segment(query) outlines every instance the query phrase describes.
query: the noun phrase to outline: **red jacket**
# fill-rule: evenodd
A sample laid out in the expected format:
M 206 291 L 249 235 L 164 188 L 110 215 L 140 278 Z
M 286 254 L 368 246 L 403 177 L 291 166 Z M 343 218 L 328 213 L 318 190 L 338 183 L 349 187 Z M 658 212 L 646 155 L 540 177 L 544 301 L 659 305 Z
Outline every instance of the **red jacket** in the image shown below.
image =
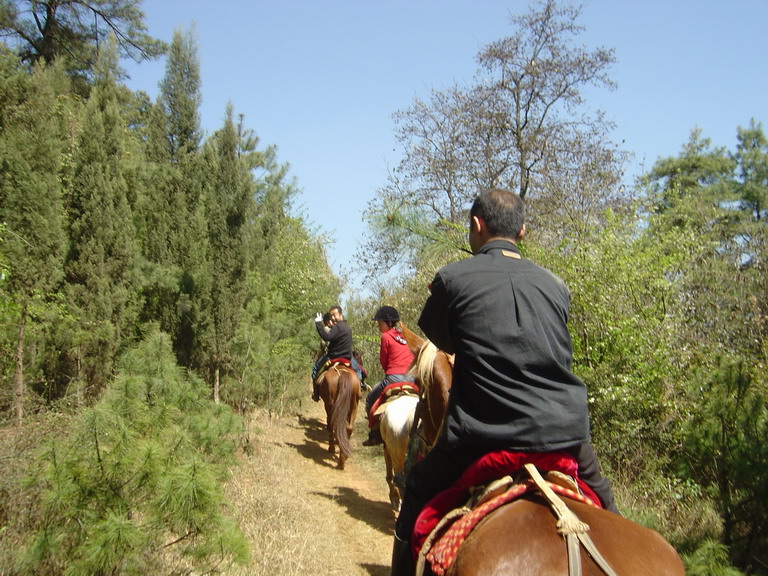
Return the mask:
M 400 331 L 396 328 L 392 328 L 381 335 L 380 352 L 380 363 L 386 375 L 399 375 L 406 374 L 413 361 L 414 357 Z

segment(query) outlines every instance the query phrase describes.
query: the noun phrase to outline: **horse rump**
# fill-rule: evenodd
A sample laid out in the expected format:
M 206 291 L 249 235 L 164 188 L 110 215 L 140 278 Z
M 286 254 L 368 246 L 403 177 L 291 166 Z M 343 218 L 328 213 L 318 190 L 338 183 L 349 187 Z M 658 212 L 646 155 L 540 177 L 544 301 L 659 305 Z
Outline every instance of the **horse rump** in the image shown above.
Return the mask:
M 445 574 L 456 576 L 491 576 L 513 574 L 517 576 L 561 576 L 568 573 L 568 560 L 562 534 L 558 534 L 557 521 L 545 500 L 536 493 L 502 506 L 485 518 L 461 545 L 455 561 Z M 616 574 L 623 576 L 685 576 L 685 571 L 682 561 L 674 548 L 655 531 L 645 528 L 614 513 L 582 503 L 569 501 L 568 505 L 581 521 L 589 525 L 589 534 L 595 546 Z M 582 547 L 580 556 L 583 574 L 606 574 Z

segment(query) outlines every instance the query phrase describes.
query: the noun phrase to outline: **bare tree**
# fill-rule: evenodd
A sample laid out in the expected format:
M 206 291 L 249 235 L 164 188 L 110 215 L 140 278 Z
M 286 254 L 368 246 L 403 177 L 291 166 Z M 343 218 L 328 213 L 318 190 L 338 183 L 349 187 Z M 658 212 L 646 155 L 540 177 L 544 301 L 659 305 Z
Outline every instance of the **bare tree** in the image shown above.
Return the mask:
M 429 102 L 418 99 L 407 109 L 395 114 L 397 136 L 404 155 L 375 200 L 370 203 L 366 215 L 371 226 L 371 239 L 363 251 L 373 262 L 392 261 L 397 255 L 412 259 L 424 244 L 413 239 L 409 245 L 420 248 L 409 251 L 405 237 L 416 236 L 431 243 L 444 228 L 457 249 L 465 248 L 463 237 L 457 235 L 454 227 L 465 223 L 470 202 L 480 190 L 498 187 L 512 189 L 529 202 L 531 216 L 556 215 L 561 224 L 566 218 L 577 228 L 594 219 L 596 214 L 616 197 L 625 155 L 607 140 L 613 127 L 601 113 L 589 111 L 581 90 L 591 85 L 613 89 L 608 70 L 615 60 L 613 49 L 598 48 L 591 51 L 574 43 L 583 28 L 576 23 L 582 9 L 571 6 L 561 6 L 554 0 L 544 0 L 525 14 L 510 18 L 516 34 L 488 45 L 477 55 L 479 70 L 473 86 L 432 91 Z M 397 248 L 388 241 L 395 237 L 400 244 Z M 386 232 L 394 226 L 400 230 Z
M 548 0 L 527 14 L 511 18 L 519 33 L 491 44 L 477 57 L 497 107 L 504 112 L 497 117 L 496 132 L 514 152 L 514 160 L 503 175 L 507 184 L 525 198 L 532 187 L 540 183 L 536 176 L 544 174 L 552 161 L 562 152 L 568 150 L 573 137 L 584 130 L 590 131 L 594 123 L 606 123 L 601 117 L 588 115 L 581 90 L 590 85 L 602 86 L 611 89 L 615 86 L 606 73 L 615 60 L 614 51 L 600 48 L 591 51 L 573 44 L 574 39 L 585 29 L 576 23 L 582 9 L 570 6 L 558 6 L 555 0 Z

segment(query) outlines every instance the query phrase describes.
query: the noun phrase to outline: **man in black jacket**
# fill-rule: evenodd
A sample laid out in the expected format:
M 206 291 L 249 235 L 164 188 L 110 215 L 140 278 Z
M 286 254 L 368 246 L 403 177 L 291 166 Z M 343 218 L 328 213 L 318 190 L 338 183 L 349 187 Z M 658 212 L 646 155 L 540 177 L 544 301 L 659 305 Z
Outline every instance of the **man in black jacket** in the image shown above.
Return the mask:
M 523 201 L 516 194 L 503 190 L 492 190 L 479 195 L 470 211 L 469 240 L 474 257 L 445 266 L 435 276 L 418 324 L 429 339 L 440 349 L 455 355 L 454 376 L 443 431 L 434 448 L 409 473 L 404 499 L 396 525 L 392 569 L 392 576 L 412 575 L 413 566 L 409 542 L 418 514 L 430 499 L 453 484 L 470 464 L 490 451 L 541 452 L 565 451 L 573 454 L 579 465 L 579 475 L 597 494 L 605 508 L 617 512 L 609 482 L 602 477 L 590 441 L 586 386 L 571 372 L 572 346 L 567 324 L 570 297 L 567 287 L 557 276 L 522 257 L 516 244 L 525 234 Z
M 317 331 L 321 339 L 327 342 L 328 346 L 324 357 L 319 358 L 314 366 L 312 375 L 313 385 L 313 393 L 312 397 L 314 401 L 319 401 L 319 396 L 316 381 L 323 365 L 329 360 L 343 359 L 353 364 L 353 338 L 351 328 L 344 318 L 342 307 L 334 306 L 329 311 L 332 323 L 329 329 L 324 322 L 322 316 L 318 313 L 315 319 Z M 360 377 L 359 370 L 355 367 L 357 362 L 353 366 Z

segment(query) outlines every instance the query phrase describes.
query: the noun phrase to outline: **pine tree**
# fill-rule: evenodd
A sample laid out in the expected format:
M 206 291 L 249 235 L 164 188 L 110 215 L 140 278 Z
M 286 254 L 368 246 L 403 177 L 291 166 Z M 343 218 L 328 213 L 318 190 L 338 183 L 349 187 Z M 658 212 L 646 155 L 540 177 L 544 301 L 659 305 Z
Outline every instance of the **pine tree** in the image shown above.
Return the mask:
M 6 224 L 5 239 L 1 246 L 5 257 L 11 266 L 7 287 L 16 309 L 17 336 L 15 353 L 16 367 L 14 378 L 14 411 L 18 424 L 23 420 L 26 391 L 24 367 L 27 362 L 25 355 L 26 333 L 32 318 L 41 316 L 43 310 L 51 307 L 52 295 L 63 275 L 63 262 L 66 249 L 62 192 L 58 174 L 62 150 L 60 126 L 62 106 L 58 104 L 54 78 L 58 71 L 37 69 L 30 75 L 18 65 L 14 58 L 6 55 L 0 59 L 0 98 L 5 104 L 0 110 L 0 188 L 0 219 Z
M 145 302 L 143 318 L 158 321 L 162 329 L 172 335 L 178 359 L 183 365 L 190 366 L 195 363 L 195 346 L 198 332 L 205 331 L 206 323 L 202 311 L 209 307 L 203 303 L 208 300 L 210 276 L 208 261 L 208 238 L 202 182 L 207 178 L 200 153 L 201 128 L 198 109 L 201 101 L 199 63 L 196 43 L 192 34 L 177 30 L 174 35 L 157 102 L 148 112 L 146 151 L 150 167 L 151 193 L 147 198 L 140 220 L 145 231 L 143 237 L 147 276 L 143 292 Z
M 223 486 L 243 428 L 240 421 L 227 406 L 216 406 L 209 400 L 204 382 L 176 365 L 167 334 L 153 332 L 119 359 L 116 375 L 99 401 L 73 418 L 64 431 L 41 446 L 31 465 L 32 480 L 27 483 L 29 509 L 25 515 L 27 546 L 20 547 L 18 560 L 28 574 L 119 574 L 212 573 L 233 562 L 243 563 L 248 557 L 247 542 L 227 513 Z
M 160 84 L 159 103 L 165 113 L 166 127 L 165 134 L 167 151 L 171 160 L 175 162 L 185 155 L 198 150 L 201 140 L 199 108 L 201 102 L 199 61 L 196 40 L 191 32 L 184 33 L 180 30 L 175 30 L 170 48 L 164 77 Z
M 137 313 L 136 290 L 136 268 L 138 253 L 133 215 L 127 198 L 128 191 L 124 174 L 124 142 L 126 126 L 118 104 L 115 80 L 116 50 L 104 50 L 97 82 L 85 110 L 85 118 L 74 159 L 74 169 L 69 208 L 71 248 L 65 266 L 71 305 L 78 321 L 79 344 L 75 353 L 81 372 L 71 377 L 100 389 L 110 373 L 114 358 L 124 339 L 132 337 Z
M 737 164 L 740 194 L 744 204 L 750 210 L 755 221 L 759 221 L 764 218 L 768 212 L 768 139 L 763 131 L 762 124 L 752 119 L 748 128 L 738 128 L 737 149 L 734 158 Z
M 121 54 L 138 61 L 155 59 L 164 52 L 166 44 L 147 35 L 139 0 L 48 0 L 44 2 L 33 0 L 3 0 L 1 5 L 0 33 L 15 44 L 22 59 L 27 62 L 51 64 L 58 59 L 64 61 L 70 74 L 76 77 L 83 78 L 92 74 L 97 62 L 100 49 L 112 35 Z
M 254 213 L 254 186 L 249 164 L 241 159 L 239 152 L 240 142 L 231 104 L 227 109 L 224 126 L 207 142 L 204 154 L 210 175 L 209 186 L 206 191 L 208 227 L 212 266 L 210 312 L 210 351 L 208 363 L 213 382 L 214 398 L 218 401 L 221 372 L 231 365 L 231 342 L 235 332 L 239 315 L 245 306 L 247 281 L 252 259 L 251 241 Z

